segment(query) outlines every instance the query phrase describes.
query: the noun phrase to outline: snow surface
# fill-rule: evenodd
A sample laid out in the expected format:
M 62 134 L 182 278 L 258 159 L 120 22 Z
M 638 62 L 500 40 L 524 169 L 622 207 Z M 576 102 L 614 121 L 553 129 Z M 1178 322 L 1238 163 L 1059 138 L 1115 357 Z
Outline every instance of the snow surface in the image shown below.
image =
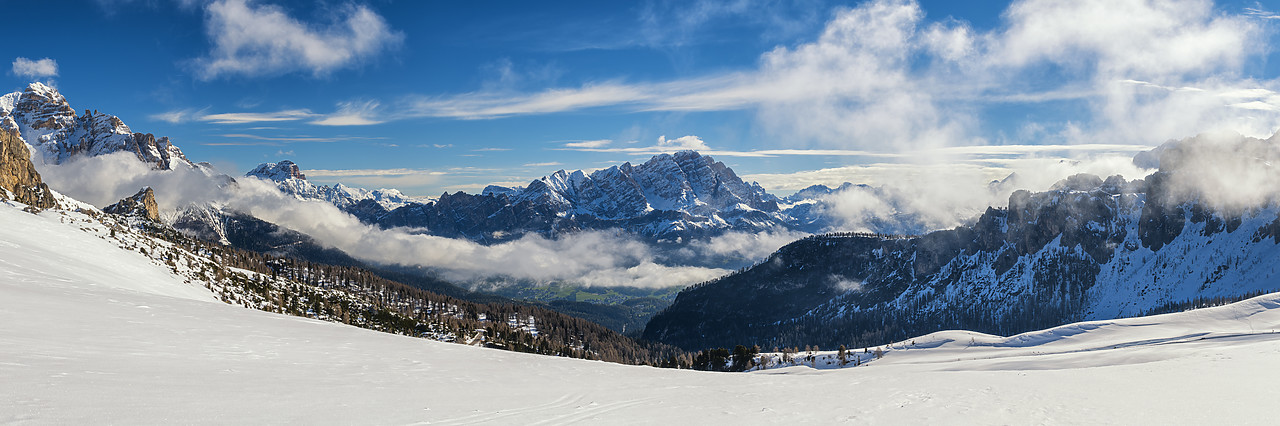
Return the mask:
M 961 331 L 939 332 L 886 347 L 885 357 L 855 368 L 821 369 L 794 366 L 747 373 L 711 373 L 660 369 L 513 353 L 386 334 L 337 324 L 261 312 L 216 302 L 208 289 L 184 282 L 142 255 L 116 247 L 90 227 L 54 210 L 34 215 L 6 203 L 0 209 L 0 349 L 0 423 L 319 423 L 323 424 L 412 423 L 712 423 L 958 423 L 1180 423 L 1269 424 L 1280 392 L 1275 387 L 1280 371 L 1280 293 L 1223 307 L 1151 317 L 1082 323 L 1006 338 Z

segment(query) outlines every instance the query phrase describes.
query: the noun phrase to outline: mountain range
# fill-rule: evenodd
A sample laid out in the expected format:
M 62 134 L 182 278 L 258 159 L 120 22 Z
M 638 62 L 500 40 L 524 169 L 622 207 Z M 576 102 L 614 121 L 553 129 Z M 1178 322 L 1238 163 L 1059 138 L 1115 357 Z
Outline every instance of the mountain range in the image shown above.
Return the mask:
M 781 199 L 756 183 L 743 181 L 729 166 L 694 151 L 682 151 L 671 154 L 659 154 L 639 165 L 627 163 L 591 172 L 560 170 L 521 187 L 487 186 L 480 194 L 444 193 L 433 200 L 411 199 L 392 189 L 366 190 L 341 185 L 319 186 L 309 183 L 293 162 L 263 163 L 245 175 L 275 182 L 280 190 L 299 199 L 329 202 L 365 222 L 385 228 L 402 227 L 437 236 L 461 238 L 487 244 L 506 242 L 531 234 L 552 238 L 588 230 L 621 230 L 651 242 L 676 244 L 734 232 L 758 232 L 784 230 L 809 233 L 829 231 L 841 225 L 840 219 L 830 212 L 829 198 L 853 188 L 870 191 L 889 201 L 893 195 L 884 189 L 846 183 L 836 189 L 817 184 Z M 930 229 L 910 213 L 868 220 L 869 231 L 885 233 L 921 233 Z
M 1157 156 L 1160 170 L 1143 179 L 1127 181 L 1121 177 L 1072 176 L 1045 192 L 1016 191 L 1005 206 L 990 208 L 972 224 L 907 239 L 847 233 L 813 236 L 787 245 L 753 267 L 682 291 L 671 306 L 651 319 L 643 337 L 688 348 L 754 343 L 767 347 L 807 344 L 872 344 L 945 329 L 966 329 L 1005 335 L 1076 321 L 1119 318 L 1187 308 L 1280 290 L 1280 207 L 1276 190 L 1280 175 L 1273 165 L 1280 161 L 1280 135 L 1266 140 L 1236 136 L 1201 136 L 1166 144 L 1138 158 L 1139 162 Z
M 1280 183 L 1273 165 L 1280 161 L 1280 140 L 1208 135 L 1168 143 L 1134 158 L 1135 163 L 1159 166 L 1156 173 L 1141 179 L 1072 175 L 1046 192 L 1014 191 L 1005 206 L 991 208 L 963 226 L 934 232 L 909 215 L 876 219 L 867 234 L 831 233 L 794 241 L 748 269 L 685 289 L 644 328 L 645 338 L 693 349 L 741 344 L 772 346 L 850 343 L 868 345 L 952 327 L 1007 334 L 1079 320 L 1112 318 L 1179 309 L 1277 290 L 1280 226 L 1275 189 Z M 851 190 L 871 191 L 892 199 L 890 191 L 862 186 L 811 187 L 785 198 L 770 194 L 758 184 L 745 182 L 729 167 L 695 151 L 658 155 L 639 165 L 627 163 L 589 173 L 559 171 L 517 188 L 490 186 L 480 194 L 449 193 L 431 201 L 405 196 L 397 191 L 314 185 L 292 161 L 262 164 L 245 177 L 268 180 L 294 198 L 330 203 L 369 224 L 494 244 L 533 234 L 555 238 L 586 230 L 616 229 L 659 243 L 682 243 L 728 233 L 783 229 L 817 233 L 840 229 L 827 204 L 832 195 Z M 192 169 L 231 187 L 237 182 L 185 157 L 167 138 L 134 132 L 116 117 L 91 111 L 79 115 L 55 89 L 35 82 L 23 91 L 0 96 L 0 134 L 4 135 L 5 197 L 38 207 L 52 205 L 52 197 L 26 157 L 50 167 L 82 157 L 124 152 L 160 171 Z M 358 261 L 307 236 L 213 202 L 189 205 L 170 215 L 155 214 L 157 193 L 144 189 L 107 210 L 160 219 L 193 237 L 260 252 L 339 265 L 361 265 Z M 1013 184 L 1012 179 L 991 184 L 994 191 Z

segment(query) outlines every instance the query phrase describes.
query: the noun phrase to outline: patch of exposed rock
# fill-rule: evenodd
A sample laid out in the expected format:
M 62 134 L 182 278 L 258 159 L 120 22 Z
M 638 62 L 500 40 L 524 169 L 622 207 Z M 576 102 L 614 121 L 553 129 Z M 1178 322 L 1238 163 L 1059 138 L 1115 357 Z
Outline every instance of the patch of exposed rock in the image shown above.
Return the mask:
M 128 216 L 144 217 L 153 221 L 158 221 L 160 217 L 158 204 L 156 203 L 153 190 L 149 187 L 145 187 L 133 196 L 125 198 L 114 204 L 105 207 L 103 211 L 107 213 Z
M 50 191 L 30 161 L 30 153 L 26 145 L 14 130 L 0 128 L 0 190 L 0 199 L 13 200 L 38 208 L 48 208 L 53 207 L 57 204 Z

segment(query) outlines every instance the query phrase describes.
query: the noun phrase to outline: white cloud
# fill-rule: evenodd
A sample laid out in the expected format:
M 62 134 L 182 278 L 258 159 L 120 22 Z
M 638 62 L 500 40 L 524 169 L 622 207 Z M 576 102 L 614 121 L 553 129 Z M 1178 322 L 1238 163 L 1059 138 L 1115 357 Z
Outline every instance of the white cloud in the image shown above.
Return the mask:
M 445 98 L 418 98 L 410 101 L 410 113 L 422 116 L 468 119 L 488 119 L 515 115 L 542 114 L 629 103 L 652 97 L 641 88 L 631 87 L 616 83 L 586 85 L 577 89 L 556 89 L 534 94 L 475 93 Z
M 191 109 L 178 109 L 150 115 L 149 118 L 155 121 L 162 121 L 174 124 L 178 124 L 196 120 L 204 116 L 204 112 L 208 108 L 199 110 Z
M 1092 74 L 1107 80 L 1121 78 L 1164 80 L 1212 73 L 1220 70 L 1237 68 L 1247 56 L 1260 48 L 1248 42 L 1261 35 L 1261 26 L 1243 16 L 1214 12 L 1212 2 L 1201 0 L 1175 0 L 1163 2 L 1090 0 L 1063 2 L 1048 0 L 1026 0 L 1012 4 L 1005 13 L 1010 28 L 999 35 L 989 59 L 1014 65 L 1023 65 L 1042 61 L 1092 70 Z
M 1280 19 L 1280 15 L 1270 11 L 1263 9 L 1259 2 L 1256 7 L 1249 8 L 1245 8 L 1246 15 L 1256 18 L 1271 20 L 1275 20 Z
M 608 140 L 566 143 L 564 148 L 558 148 L 558 150 L 593 152 L 604 152 L 625 153 L 637 155 L 654 155 L 664 153 L 673 153 L 678 151 L 691 150 L 701 151 L 705 154 L 714 153 L 719 151 L 711 151 L 710 147 L 698 136 L 689 135 L 668 140 L 665 136 L 659 136 L 656 145 L 639 147 L 618 147 L 606 148 L 613 142 Z
M 269 142 L 333 142 L 347 140 L 363 139 L 365 138 L 345 137 L 321 137 L 299 136 L 283 136 L 277 137 L 248 134 L 224 134 L 219 136 L 227 138 L 248 139 Z
M 549 167 L 562 166 L 564 163 L 556 162 L 540 162 L 536 163 L 529 163 L 522 165 L 525 167 Z
M 365 101 L 359 102 L 353 101 L 339 104 L 338 111 L 323 118 L 310 122 L 312 124 L 330 126 L 355 126 L 379 124 L 385 122 L 385 119 L 380 118 L 382 115 L 379 110 L 379 102 L 375 101 Z
M 996 105 L 1068 102 L 1081 116 L 1052 118 L 1042 126 L 1065 131 L 1047 135 L 1051 140 L 1018 140 L 1022 143 L 1154 143 L 1205 131 L 1229 129 L 1264 137 L 1280 126 L 1280 113 L 1262 105 L 1280 105 L 1280 98 L 1226 101 L 1217 94 L 1251 90 L 1276 91 L 1280 83 L 1242 78 L 1251 60 L 1263 57 L 1269 43 L 1263 23 L 1271 14 L 1257 9 L 1246 15 L 1223 12 L 1206 0 L 1094 0 L 1074 1 L 1026 0 L 1014 2 L 1002 15 L 1003 22 L 992 30 L 979 31 L 960 21 L 927 22 L 924 10 L 913 0 L 871 0 L 849 9 L 837 9 L 818 37 L 811 42 L 779 47 L 762 54 L 755 69 L 655 82 L 600 81 L 530 93 L 486 91 L 413 100 L 410 115 L 477 119 L 601 108 L 647 111 L 753 110 L 762 129 L 793 146 L 891 152 L 948 146 L 985 145 L 1004 136 L 983 134 L 984 109 Z M 608 148 L 569 145 L 565 148 Z
M 205 30 L 213 46 L 207 56 L 196 59 L 193 63 L 197 76 L 207 80 L 229 75 L 256 76 L 269 76 L 301 71 L 320 77 L 336 70 L 354 66 L 398 45 L 404 35 L 391 29 L 382 17 L 366 6 L 349 5 L 334 12 L 333 21 L 323 25 L 302 22 L 289 15 L 279 6 L 258 4 L 255 0 L 218 0 L 206 5 Z
M 569 148 L 602 148 L 612 144 L 613 141 L 608 139 L 601 139 L 599 140 L 594 140 L 580 141 L 568 142 L 564 144 L 564 147 Z
M 311 169 L 303 170 L 310 180 L 320 184 L 329 183 L 342 183 L 358 187 L 393 188 L 404 190 L 411 190 L 421 188 L 439 183 L 442 177 L 448 172 L 418 169 L 394 168 L 392 169 L 343 169 L 339 170 Z
M 318 115 L 306 109 L 294 109 L 274 112 L 258 113 L 223 113 L 203 115 L 199 116 L 197 120 L 221 124 L 241 124 L 265 122 L 295 121 L 317 117 Z
M 44 58 L 37 60 L 33 60 L 23 57 L 17 57 L 12 64 L 12 72 L 15 76 L 34 79 L 43 78 L 54 77 L 58 75 L 58 67 L 55 60 L 48 58 Z

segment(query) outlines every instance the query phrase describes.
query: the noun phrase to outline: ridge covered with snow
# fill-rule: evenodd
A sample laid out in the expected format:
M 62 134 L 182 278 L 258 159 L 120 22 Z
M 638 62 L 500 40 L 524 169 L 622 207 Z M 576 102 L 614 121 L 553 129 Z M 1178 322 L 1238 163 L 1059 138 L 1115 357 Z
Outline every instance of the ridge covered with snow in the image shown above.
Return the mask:
M 650 320 L 645 338 L 693 349 L 749 342 L 764 346 L 848 342 L 874 343 L 947 328 L 962 328 L 995 333 L 1013 333 L 1080 320 L 1099 320 L 1142 315 L 1208 300 L 1228 300 L 1280 290 L 1280 200 L 1275 190 L 1280 174 L 1274 166 L 1280 158 L 1280 137 L 1264 140 L 1236 136 L 1206 140 L 1192 138 L 1162 150 L 1160 170 L 1141 180 L 1127 181 L 1118 175 L 1105 179 L 1085 174 L 1071 176 L 1044 192 L 1015 191 L 1004 208 L 990 208 L 972 224 L 915 237 L 841 233 L 807 238 L 785 246 L 752 268 L 684 290 L 667 310 Z M 1235 192 L 1211 183 L 1218 178 L 1238 187 Z
M 118 152 L 128 152 L 157 169 L 170 170 L 176 167 L 200 167 L 187 159 L 179 148 L 166 137 L 157 138 L 151 134 L 134 132 L 116 116 L 87 110 L 82 114 L 77 114 L 65 97 L 54 88 L 39 82 L 28 84 L 24 91 L 0 95 L 0 127 L 17 130 L 25 141 L 35 149 L 33 155 L 38 161 L 47 164 L 62 164 L 77 156 L 95 156 Z
M 270 162 L 261 164 L 245 174 L 246 177 L 253 177 L 273 182 L 281 191 L 298 199 L 330 202 L 341 209 L 349 211 L 358 207 L 361 202 L 372 202 L 382 209 L 391 210 L 405 205 L 415 200 L 394 189 L 373 189 L 355 188 L 339 183 L 332 186 L 324 185 L 316 185 L 308 181 L 297 165 L 288 159 L 275 163 Z
M 784 229 L 802 232 L 818 232 L 833 225 L 823 208 L 815 208 L 818 199 L 784 201 L 769 193 L 757 183 L 743 181 L 728 165 L 693 151 L 683 151 L 672 154 L 659 154 L 639 165 L 626 163 L 591 172 L 559 170 L 521 187 L 487 186 L 479 196 L 464 193 L 444 194 L 431 203 L 413 203 L 370 217 L 365 221 L 387 227 L 407 227 L 446 237 L 465 238 L 481 242 L 502 242 L 531 233 L 553 238 L 567 233 L 588 230 L 620 229 L 635 235 L 662 242 L 685 242 L 731 232 L 760 232 Z

